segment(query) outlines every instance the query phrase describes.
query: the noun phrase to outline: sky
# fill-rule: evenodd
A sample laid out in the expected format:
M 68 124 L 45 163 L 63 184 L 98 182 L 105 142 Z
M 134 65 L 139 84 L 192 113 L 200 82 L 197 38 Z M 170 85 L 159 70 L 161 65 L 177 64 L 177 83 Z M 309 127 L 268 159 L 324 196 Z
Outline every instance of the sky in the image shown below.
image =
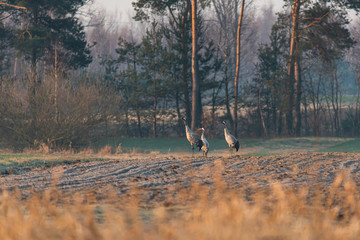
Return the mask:
M 133 15 L 128 13 L 131 13 L 132 9 L 132 5 L 131 3 L 135 0 L 95 0 L 95 6 L 103 7 L 104 8 L 109 12 L 117 13 L 130 18 Z M 274 5 L 274 11 L 277 12 L 282 8 L 284 1 L 282 0 L 254 0 L 256 5 L 260 10 L 262 6 L 269 4 L 271 1 Z M 350 19 L 355 19 L 355 13 L 351 11 L 350 15 Z
M 99 6 L 104 7 L 106 10 L 115 12 L 126 13 L 132 9 L 132 5 L 130 4 L 135 0 L 95 0 L 95 3 Z M 275 9 L 275 11 L 280 10 L 283 3 L 283 0 L 255 0 L 257 6 L 261 7 L 262 5 L 266 4 L 271 1 L 274 5 Z
M 125 13 L 130 10 L 131 10 L 132 6 L 131 7 L 131 2 L 133 2 L 133 0 L 95 0 L 95 4 L 99 6 L 104 7 L 106 10 L 115 12 L 116 11 L 121 12 L 125 12 Z

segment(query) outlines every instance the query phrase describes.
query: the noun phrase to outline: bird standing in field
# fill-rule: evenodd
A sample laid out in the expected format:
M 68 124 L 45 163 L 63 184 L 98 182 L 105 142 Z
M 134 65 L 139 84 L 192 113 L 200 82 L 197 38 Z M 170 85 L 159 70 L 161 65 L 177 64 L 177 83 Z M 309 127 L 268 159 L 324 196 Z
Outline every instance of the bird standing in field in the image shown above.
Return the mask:
M 232 148 L 235 148 L 237 153 L 240 145 L 239 142 L 234 136 L 230 134 L 227 128 L 225 121 L 222 121 L 222 123 L 224 126 L 224 131 L 225 139 L 229 146 L 229 149 L 231 152 Z
M 206 158 L 207 156 L 207 154 L 209 150 L 209 144 L 207 140 L 206 139 L 204 134 L 205 130 L 204 128 L 201 128 L 203 132 L 202 131 L 201 139 L 203 144 L 201 149 L 203 150 L 203 156 L 204 154 Z
M 200 151 L 203 145 L 203 143 L 201 139 L 194 133 L 192 132 L 186 123 L 186 118 L 184 117 L 180 118 L 184 121 L 186 133 L 187 140 L 190 142 L 192 148 L 192 152 L 194 155 L 194 145 L 199 148 L 199 152 Z

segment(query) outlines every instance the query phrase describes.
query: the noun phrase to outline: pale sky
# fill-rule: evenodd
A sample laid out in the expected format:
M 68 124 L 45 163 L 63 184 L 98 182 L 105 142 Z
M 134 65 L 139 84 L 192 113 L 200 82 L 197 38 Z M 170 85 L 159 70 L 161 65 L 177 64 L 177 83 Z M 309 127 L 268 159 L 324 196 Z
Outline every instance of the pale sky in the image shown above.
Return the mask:
M 132 9 L 132 5 L 130 4 L 134 1 L 132 0 L 95 0 L 95 3 L 100 6 L 101 6 L 110 11 L 126 12 Z
M 125 16 L 129 14 L 127 13 L 132 11 L 132 5 L 131 3 L 135 0 L 95 0 L 95 4 L 98 6 L 105 8 L 107 11 L 117 13 L 115 12 L 120 13 L 124 15 Z M 266 6 L 271 1 L 274 5 L 274 11 L 277 12 L 282 8 L 284 1 L 282 0 L 254 0 L 258 8 L 261 9 L 261 7 L 265 5 Z M 355 19 L 355 13 L 353 12 L 352 11 L 350 15 L 352 19 Z
M 101 6 L 110 11 L 125 13 L 133 8 L 132 7 L 131 3 L 135 0 L 94 0 L 97 5 Z M 276 11 L 280 10 L 282 5 L 283 5 L 283 0 L 255 0 L 259 8 L 263 5 L 265 5 L 270 2 L 270 1 L 274 3 L 275 8 L 275 12 Z

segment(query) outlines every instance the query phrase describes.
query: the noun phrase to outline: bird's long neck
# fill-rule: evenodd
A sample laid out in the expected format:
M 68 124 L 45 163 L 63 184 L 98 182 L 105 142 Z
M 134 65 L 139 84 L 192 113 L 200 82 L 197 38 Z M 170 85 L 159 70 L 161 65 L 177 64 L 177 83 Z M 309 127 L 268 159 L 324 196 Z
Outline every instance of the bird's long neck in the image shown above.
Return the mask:
M 224 125 L 224 131 L 225 135 L 229 135 L 229 133 L 226 125 Z
M 189 128 L 187 124 L 185 124 L 186 133 L 188 134 L 191 133 L 191 129 Z
M 187 132 L 189 128 L 187 124 L 185 119 L 182 119 L 184 123 L 186 132 Z
M 204 132 L 203 130 L 201 137 L 202 140 L 206 139 L 205 138 Z

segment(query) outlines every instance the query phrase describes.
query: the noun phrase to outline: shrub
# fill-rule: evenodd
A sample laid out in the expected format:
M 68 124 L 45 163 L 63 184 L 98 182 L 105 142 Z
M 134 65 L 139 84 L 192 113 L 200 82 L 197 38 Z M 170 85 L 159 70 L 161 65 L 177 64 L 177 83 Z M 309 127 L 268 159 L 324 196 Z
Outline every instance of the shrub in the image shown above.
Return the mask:
M 2 82 L 0 86 L 0 137 L 4 145 L 10 146 L 16 149 L 22 149 L 26 147 L 37 149 L 42 148 L 46 145 L 50 149 L 76 148 L 87 144 L 91 138 L 101 135 L 102 131 L 97 131 L 97 127 L 107 119 L 118 105 L 119 98 L 113 91 L 97 80 L 85 78 L 64 78 L 56 82 L 54 78 L 49 77 L 43 79 L 34 92 L 29 91 L 29 81 L 15 80 L 8 79 Z

